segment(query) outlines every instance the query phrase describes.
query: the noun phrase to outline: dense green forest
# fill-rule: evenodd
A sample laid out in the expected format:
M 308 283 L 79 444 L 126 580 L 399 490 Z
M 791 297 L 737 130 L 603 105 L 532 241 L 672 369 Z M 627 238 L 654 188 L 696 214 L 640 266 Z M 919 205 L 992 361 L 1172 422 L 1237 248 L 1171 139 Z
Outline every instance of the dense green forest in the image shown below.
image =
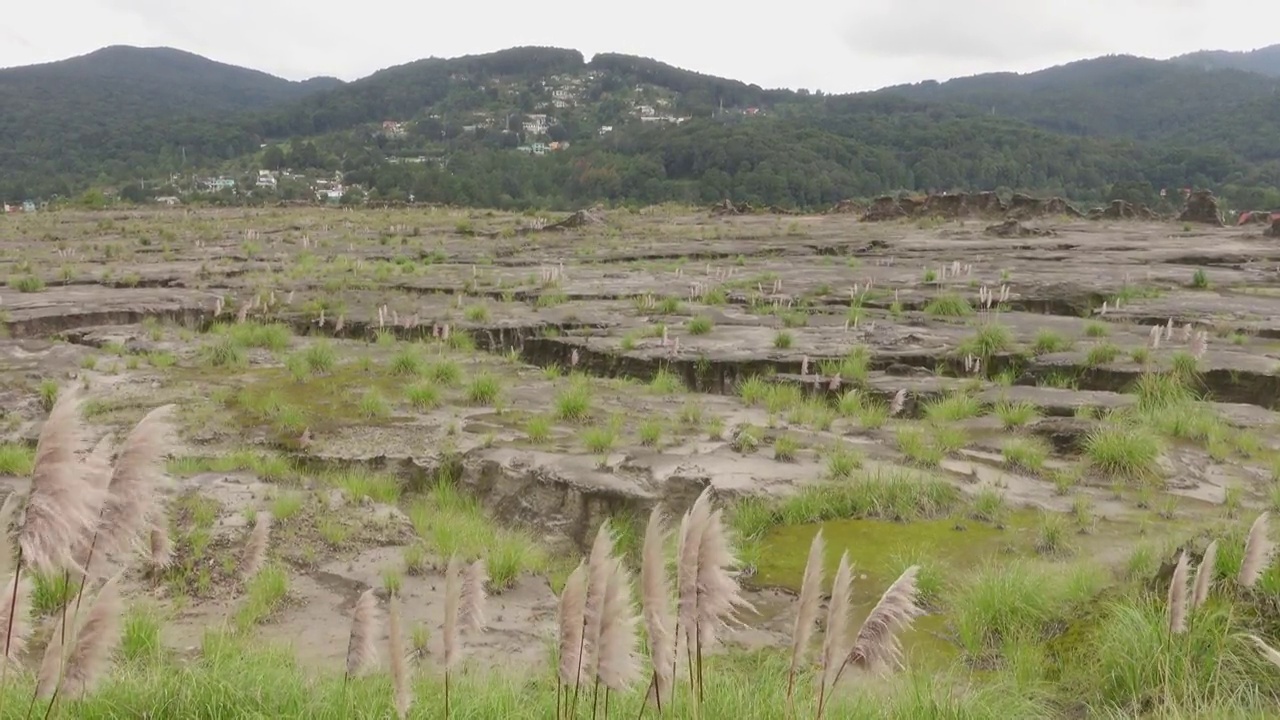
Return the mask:
M 569 207 L 592 203 L 714 202 L 724 198 L 761 204 L 820 209 L 842 199 L 902 191 L 996 189 L 1054 193 L 1091 203 L 1117 196 L 1155 205 L 1161 188 L 1209 187 L 1240 207 L 1280 206 L 1280 97 L 1272 78 L 1236 69 L 1207 69 L 1195 63 L 1108 56 L 1025 75 L 995 74 L 844 96 L 770 89 L 692 72 L 644 58 L 602 53 L 589 62 L 574 49 L 524 48 L 451 59 L 427 59 L 387 69 L 350 84 L 327 78 L 295 83 L 168 49 L 109 48 L 84 58 L 0 72 L 6 110 L 0 117 L 0 200 L 75 195 L 92 185 L 118 188 L 125 197 L 143 200 L 174 176 L 221 173 L 247 179 L 262 168 L 328 178 L 340 171 L 347 186 L 360 186 L 346 199 L 407 200 L 499 207 Z M 315 198 L 305 182 L 283 180 L 275 190 L 255 189 L 213 198 L 226 203 Z M 683 122 L 646 122 L 637 116 L 640 107 Z M 526 121 L 545 114 L 545 132 L 528 133 Z M 534 143 L 561 143 L 555 152 L 531 152 Z M 396 133 L 380 132 L 385 120 L 402 121 Z

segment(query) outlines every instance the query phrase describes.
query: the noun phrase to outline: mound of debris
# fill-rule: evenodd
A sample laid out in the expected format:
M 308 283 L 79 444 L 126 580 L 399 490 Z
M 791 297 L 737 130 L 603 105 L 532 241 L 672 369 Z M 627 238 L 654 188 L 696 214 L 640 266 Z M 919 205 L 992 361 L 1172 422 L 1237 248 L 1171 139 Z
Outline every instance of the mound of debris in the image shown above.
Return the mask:
M 546 231 L 575 229 L 603 225 L 605 222 L 603 210 L 599 205 L 587 210 L 579 210 L 560 221 L 543 226 L 539 230 Z
M 1087 213 L 1087 218 L 1093 220 L 1109 219 L 1120 220 L 1126 219 L 1153 220 L 1161 219 L 1159 215 L 1144 204 L 1134 204 L 1121 199 L 1115 199 L 1105 208 L 1093 208 Z
M 1275 211 L 1271 212 L 1265 211 L 1242 211 L 1237 218 L 1237 226 L 1243 226 L 1249 224 L 1255 224 L 1270 225 L 1276 220 L 1280 219 L 1280 211 Z
M 729 215 L 750 214 L 754 211 L 751 205 L 745 202 L 735 204 L 726 198 L 719 203 L 712 205 L 709 212 L 714 216 Z
M 864 212 L 863 206 L 859 203 L 850 199 L 846 199 L 840 201 L 826 212 L 829 214 L 860 214 Z
M 1021 193 L 1015 193 L 1011 198 L 1008 208 L 1008 216 L 1017 219 L 1030 219 L 1040 217 L 1063 215 L 1074 217 L 1083 217 L 1082 213 L 1061 197 L 1037 198 Z
M 1199 190 L 1191 193 L 1188 197 L 1184 208 L 1178 219 L 1183 222 L 1192 222 L 1212 225 L 1220 227 L 1225 225 L 1219 210 L 1217 201 L 1212 192 L 1208 190 Z
M 986 234 L 1002 237 L 1047 237 L 1057 235 L 1056 231 L 1049 229 L 1034 228 L 1025 226 L 1017 219 L 1008 219 L 1003 222 L 989 226 L 985 230 Z
M 938 217 L 952 219 L 979 216 L 1002 216 L 1006 210 L 1004 204 L 994 192 L 948 193 L 898 198 L 891 196 L 882 196 L 875 199 L 862 215 L 863 221 L 882 221 L 908 217 Z
M 1270 230 L 1270 235 L 1274 237 L 1280 237 L 1280 217 L 1275 217 L 1272 222 Z

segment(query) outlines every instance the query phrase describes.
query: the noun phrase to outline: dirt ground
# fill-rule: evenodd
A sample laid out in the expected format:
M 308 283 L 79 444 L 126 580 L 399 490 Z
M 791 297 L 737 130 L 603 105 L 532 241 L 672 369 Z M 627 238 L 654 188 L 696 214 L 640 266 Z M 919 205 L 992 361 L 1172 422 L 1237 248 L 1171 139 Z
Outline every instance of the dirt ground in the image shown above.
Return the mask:
M 948 479 L 972 496 L 997 487 L 1011 506 L 1069 513 L 1083 496 L 1106 521 L 1147 516 L 1148 507 L 1081 460 L 1080 446 L 1108 412 L 1138 402 L 1131 389 L 1148 370 L 1171 368 L 1193 355 L 1209 408 L 1227 430 L 1210 442 L 1170 442 L 1161 447 L 1159 491 L 1176 499 L 1183 520 L 1227 503 L 1268 506 L 1280 384 L 1280 245 L 1254 228 L 1184 229 L 1181 225 L 1046 218 L 1029 224 L 1056 231 L 1051 237 L 1005 238 L 984 234 L 982 222 L 860 223 L 850 217 L 718 217 L 670 211 L 612 212 L 603 226 L 568 232 L 523 232 L 530 218 L 455 210 L 168 210 L 113 213 L 61 213 L 0 218 L 0 264 L 9 284 L 0 289 L 0 422 L 11 444 L 31 446 L 48 402 L 41 385 L 78 383 L 88 388 L 87 418 L 96 435 L 124 432 L 151 407 L 171 402 L 179 406 L 180 436 L 174 463 L 194 457 L 171 489 L 177 524 L 204 496 L 216 510 L 209 545 L 222 565 L 247 531 L 247 515 L 275 508 L 281 493 L 300 493 L 307 504 L 282 527 L 273 550 L 290 568 L 289 598 L 254 631 L 296 645 L 303 660 L 325 668 L 341 666 L 351 605 L 366 586 L 385 587 L 387 572 L 422 538 L 406 513 L 408 498 L 445 472 L 478 500 L 491 524 L 524 531 L 553 558 L 545 572 L 522 574 L 494 597 L 490 630 L 467 650 L 481 663 L 524 661 L 544 654 L 554 621 L 556 584 L 604 518 L 644 512 L 656 502 L 679 514 L 708 483 L 723 497 L 783 497 L 828 478 L 832 448 L 850 448 L 867 472 L 925 472 Z M 988 413 L 955 420 L 966 441 L 927 471 L 902 451 L 897 432 L 920 421 L 932 401 L 963 389 L 986 407 L 1025 403 L 1035 412 L 1019 433 L 1051 442 L 1053 456 L 1039 473 L 1014 468 L 1000 450 L 1012 431 Z M 180 651 L 197 646 L 204 628 L 226 621 L 241 600 L 235 579 L 213 569 L 209 585 L 130 576 L 130 589 L 167 613 L 166 642 Z M 400 578 L 408 624 L 428 628 L 428 657 L 434 656 L 443 596 L 442 557 L 432 556 L 423 570 Z M 283 455 L 300 468 L 286 484 L 253 468 L 214 468 L 207 459 L 248 451 Z M 386 503 L 320 476 L 353 468 L 395 477 L 405 491 Z M 232 326 L 277 322 L 291 328 L 285 341 L 240 342 L 243 358 L 215 359 Z M 795 387 L 801 399 L 783 407 L 745 397 L 741 387 L 752 376 Z M 785 608 L 738 634 L 740 642 L 770 645 L 788 630 Z M 901 411 L 873 424 L 856 407 L 889 409 L 901 394 Z M 337 543 L 316 534 L 328 522 L 350 535 Z M 851 387 L 863 400 L 849 413 L 837 409 Z M 575 416 L 567 398 L 581 386 L 587 405 Z M 764 587 L 754 596 L 762 607 L 780 605 Z M 774 453 L 780 437 L 796 446 L 788 458 Z M 1053 478 L 1075 472 L 1070 496 Z M 24 477 L 0 482 L 23 490 Z

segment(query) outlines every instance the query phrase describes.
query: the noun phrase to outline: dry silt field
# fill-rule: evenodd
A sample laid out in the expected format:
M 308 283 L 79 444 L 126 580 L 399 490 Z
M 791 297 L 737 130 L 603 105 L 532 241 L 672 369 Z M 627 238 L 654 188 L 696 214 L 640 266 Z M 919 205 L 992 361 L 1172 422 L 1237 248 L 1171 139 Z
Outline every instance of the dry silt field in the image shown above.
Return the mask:
M 414 718 L 441 716 L 445 665 L 454 676 L 454 717 L 555 717 L 558 596 L 605 521 L 622 567 L 639 568 L 648 517 L 658 506 L 672 530 L 704 491 L 722 516 L 736 558 L 732 575 L 746 603 L 712 651 L 702 706 L 684 678 L 664 716 L 811 717 L 824 671 L 806 658 L 790 701 L 788 670 L 810 543 L 821 528 L 828 579 L 847 550 L 852 566 L 847 615 L 851 633 L 907 570 L 912 592 L 898 671 L 844 673 L 826 717 L 1266 717 L 1280 706 L 1280 668 L 1269 667 L 1250 634 L 1277 645 L 1280 572 L 1271 567 L 1264 512 L 1280 505 L 1280 245 L 1257 230 L 1045 217 L 1006 237 L 977 221 L 860 223 L 845 215 L 720 217 L 670 208 L 590 214 L 582 227 L 549 230 L 540 217 L 465 210 L 176 209 L 51 213 L 0 218 L 0 396 L 0 488 L 28 494 L 44 421 L 62 400 L 74 402 L 86 468 L 94 446 L 128 448 L 133 427 L 159 407 L 170 432 L 160 454 L 155 521 L 170 545 L 121 561 L 113 586 L 123 598 L 118 635 L 93 693 L 56 701 L 64 717 L 129 717 L 174 701 L 198 717 L 390 717 L 396 665 L 408 662 Z M 2 688 L 0 718 L 26 713 L 46 645 L 79 595 L 73 575 L 29 573 L 31 637 Z M 358 682 L 344 682 L 353 612 L 364 597 L 386 615 L 394 597 L 404 658 L 388 657 L 386 627 L 375 629 L 381 661 Z M 448 623 L 451 559 L 486 567 L 486 624 L 455 648 Z M 644 702 L 649 666 L 607 712 L 632 717 Z

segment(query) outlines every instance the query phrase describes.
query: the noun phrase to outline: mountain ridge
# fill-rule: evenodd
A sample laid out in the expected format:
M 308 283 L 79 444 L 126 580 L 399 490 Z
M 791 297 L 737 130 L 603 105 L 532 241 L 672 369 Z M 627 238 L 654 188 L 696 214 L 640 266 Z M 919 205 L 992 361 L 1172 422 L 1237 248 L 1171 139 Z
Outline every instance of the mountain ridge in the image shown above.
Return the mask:
M 349 83 L 327 78 L 291 81 L 169 48 L 115 46 L 64 61 L 0 72 L 0 91 L 16 76 L 29 78 L 17 112 L 0 119 L 0 138 L 9 126 L 12 145 L 0 144 L 0 169 L 13 176 L 0 194 L 71 192 L 93 177 L 128 178 L 144 170 L 159 175 L 186 169 L 301 163 L 304 168 L 342 171 L 388 193 L 502 204 L 598 198 L 698 198 L 729 191 L 770 204 L 815 204 L 858 193 L 988 184 L 1100 196 L 1118 182 L 1146 188 L 1229 183 L 1244 189 L 1280 178 L 1280 98 L 1270 77 L 1240 70 L 1126 56 L 1103 56 L 1024 74 L 996 73 L 840 95 L 774 89 L 679 68 L 654 59 L 600 52 L 588 59 L 575 49 L 526 46 L 455 58 L 428 58 L 390 67 Z M 512 173 L 504 193 L 457 190 L 458 174 L 465 172 L 491 177 Z M 816 186 L 787 154 L 821 158 L 825 152 L 839 159 Z M 528 165 L 515 150 L 529 150 L 540 133 L 570 150 Z M 585 182 L 564 164 L 611 166 L 620 183 Z M 416 163 L 444 163 L 448 171 L 387 165 L 407 158 Z M 287 146 L 265 161 L 258 147 Z M 386 121 L 396 121 L 393 134 L 379 129 Z M 59 125 L 39 122 L 50 115 L 63 118 Z M 31 92 L 32 76 L 46 83 Z M 102 93 L 115 99 L 104 109 Z

